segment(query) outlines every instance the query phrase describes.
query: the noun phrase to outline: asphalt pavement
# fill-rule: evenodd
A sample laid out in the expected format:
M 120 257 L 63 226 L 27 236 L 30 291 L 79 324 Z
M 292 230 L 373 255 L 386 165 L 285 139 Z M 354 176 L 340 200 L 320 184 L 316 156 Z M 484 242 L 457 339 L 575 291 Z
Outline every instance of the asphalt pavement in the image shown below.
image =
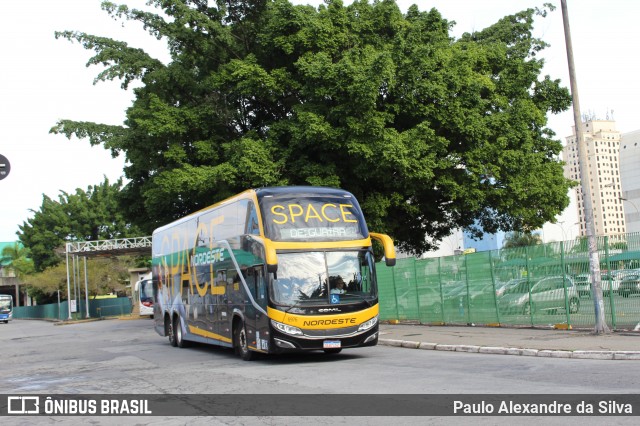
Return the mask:
M 448 326 L 380 323 L 379 345 L 383 345 L 422 350 L 439 350 L 486 354 L 608 360 L 640 360 L 640 332 L 611 332 L 597 335 L 594 331 L 534 328 L 517 328 L 478 326 Z
M 640 361 L 640 331 L 614 331 L 596 335 L 593 331 L 566 329 L 522 327 L 466 326 L 433 325 L 381 322 L 379 326 L 379 345 L 411 349 L 451 351 L 486 354 L 605 360 L 633 360 Z M 126 316 L 119 319 L 138 319 L 138 316 Z M 90 319 L 72 322 L 93 321 L 97 319 Z M 56 325 L 62 325 L 68 322 L 61 322 Z

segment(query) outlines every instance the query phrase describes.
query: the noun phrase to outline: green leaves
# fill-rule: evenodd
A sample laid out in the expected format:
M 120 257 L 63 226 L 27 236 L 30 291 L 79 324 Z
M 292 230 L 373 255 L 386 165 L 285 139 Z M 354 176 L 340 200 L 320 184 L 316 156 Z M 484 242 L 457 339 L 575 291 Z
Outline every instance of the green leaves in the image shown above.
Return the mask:
M 7 245 L 3 247 L 0 258 L 1 263 L 4 268 L 12 269 L 17 277 L 22 280 L 29 274 L 33 272 L 34 268 L 33 262 L 30 258 L 29 249 L 17 242 L 12 245 Z
M 390 233 L 403 251 L 424 252 L 457 227 L 490 231 L 532 229 L 559 214 L 568 204 L 567 192 L 572 183 L 563 177 L 559 154 L 561 146 L 547 126 L 547 114 L 563 111 L 570 105 L 569 93 L 557 80 L 540 75 L 543 63 L 538 57 L 546 42 L 532 36 L 534 19 L 542 19 L 547 11 L 530 9 L 505 17 L 489 28 L 454 39 L 448 34 L 452 24 L 435 9 L 424 13 L 413 5 L 404 16 L 393 0 L 355 1 L 346 7 L 342 1 L 330 0 L 318 8 L 291 5 L 287 0 L 229 0 L 212 3 L 192 0 L 150 1 L 159 11 L 155 14 L 105 2 L 103 7 L 112 17 L 139 21 L 152 36 L 166 41 L 172 60 L 166 66 L 123 43 L 72 31 L 57 34 L 96 52 L 90 63 L 105 65 L 97 80 L 120 78 L 126 88 L 134 78 L 141 81 L 123 127 L 63 120 L 53 128 L 53 132 L 89 138 L 90 142 L 126 154 L 128 182 L 120 197 L 124 214 L 148 234 L 157 226 L 250 187 L 293 184 L 339 186 L 354 192 L 364 209 L 372 230 Z
M 88 60 L 87 66 L 100 64 L 106 66 L 105 70 L 99 73 L 94 82 L 118 79 L 123 81 L 122 88 L 127 89 L 130 83 L 135 80 L 142 78 L 146 73 L 162 67 L 161 61 L 152 58 L 141 49 L 128 47 L 127 43 L 115 41 L 108 38 L 92 36 L 85 33 L 69 31 L 55 32 L 55 38 L 64 38 L 71 41 L 75 40 L 81 44 L 86 50 L 93 50 L 97 53 Z

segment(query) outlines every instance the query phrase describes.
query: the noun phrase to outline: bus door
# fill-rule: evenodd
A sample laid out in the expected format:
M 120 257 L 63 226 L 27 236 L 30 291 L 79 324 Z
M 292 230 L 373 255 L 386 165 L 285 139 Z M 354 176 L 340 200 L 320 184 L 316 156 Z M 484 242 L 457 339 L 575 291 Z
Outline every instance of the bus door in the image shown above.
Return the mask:
M 218 308 L 217 321 L 218 319 L 218 329 L 220 330 L 220 334 L 230 339 L 233 339 L 232 321 L 234 309 L 242 309 L 241 304 L 242 295 L 241 288 L 242 285 L 238 273 L 235 269 L 228 269 L 225 273 L 225 291 L 221 298 L 221 302 Z
M 250 343 L 258 349 L 266 351 L 268 350 L 269 333 L 268 318 L 261 310 L 255 307 L 247 295 L 244 300 L 245 312 L 245 322 L 248 335 L 252 337 Z M 266 312 L 267 301 L 265 273 L 264 265 L 258 265 L 243 270 L 244 277 L 253 300 Z
M 215 333 L 230 339 L 231 335 L 228 311 L 228 294 L 227 271 L 221 269 L 216 271 L 215 286 L 211 288 L 212 290 L 212 305 L 210 308 L 210 320 L 213 328 L 212 329 Z

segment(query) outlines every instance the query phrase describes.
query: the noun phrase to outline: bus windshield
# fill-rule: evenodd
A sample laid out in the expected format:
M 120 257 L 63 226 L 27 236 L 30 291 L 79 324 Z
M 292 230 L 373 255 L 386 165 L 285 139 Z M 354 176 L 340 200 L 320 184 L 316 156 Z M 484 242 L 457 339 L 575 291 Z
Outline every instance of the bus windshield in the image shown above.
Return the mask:
M 2 297 L 4 298 L 0 298 L 0 312 L 7 313 L 5 312 L 10 312 L 12 309 L 12 299 L 8 297 Z
M 140 302 L 145 306 L 153 306 L 153 296 L 154 298 L 153 291 L 152 280 L 144 280 L 140 282 L 139 295 L 140 293 Z
M 277 279 L 273 279 L 271 283 L 271 297 L 273 302 L 278 305 L 293 306 L 301 304 L 323 304 L 350 303 L 356 300 L 362 300 L 373 301 L 377 296 L 377 289 L 374 279 L 374 260 L 370 252 L 365 250 L 326 252 L 322 251 L 298 253 L 279 253 Z

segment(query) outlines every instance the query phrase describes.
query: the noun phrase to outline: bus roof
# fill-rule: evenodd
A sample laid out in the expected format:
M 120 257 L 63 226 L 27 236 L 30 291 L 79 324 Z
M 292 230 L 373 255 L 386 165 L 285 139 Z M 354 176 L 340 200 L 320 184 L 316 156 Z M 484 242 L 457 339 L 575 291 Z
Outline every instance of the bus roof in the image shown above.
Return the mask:
M 291 195 L 320 195 L 346 196 L 353 197 L 353 195 L 347 191 L 340 189 L 327 187 L 307 186 L 291 186 L 289 187 L 268 187 L 255 189 L 255 193 L 259 199 L 268 196 Z
M 352 194 L 345 190 L 330 187 L 308 186 L 281 186 L 279 187 L 265 187 L 246 190 L 240 193 L 199 210 L 193 212 L 181 218 L 157 228 L 153 232 L 153 234 L 184 222 L 193 216 L 200 213 L 242 198 L 252 198 L 253 193 L 259 200 L 265 197 L 276 197 L 280 195 L 311 195 L 320 196 L 324 195 L 339 196 L 355 198 Z

